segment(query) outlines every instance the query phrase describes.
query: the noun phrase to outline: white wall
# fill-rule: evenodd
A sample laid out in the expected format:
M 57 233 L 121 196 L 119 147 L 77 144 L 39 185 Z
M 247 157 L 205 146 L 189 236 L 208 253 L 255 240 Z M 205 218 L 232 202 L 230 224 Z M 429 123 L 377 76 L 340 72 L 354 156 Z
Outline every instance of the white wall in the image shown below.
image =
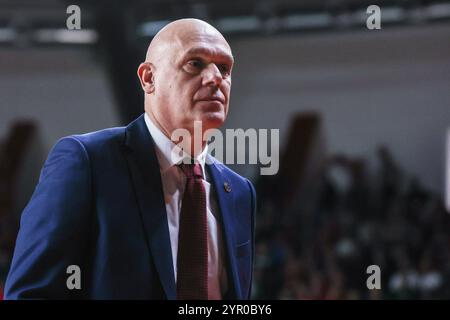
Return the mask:
M 66 135 L 91 131 L 117 125 L 119 121 L 106 76 L 100 62 L 96 60 L 88 48 L 26 48 L 20 49 L 0 48 L 0 137 L 4 137 L 8 130 L 10 122 L 19 118 L 31 118 L 38 122 L 41 137 L 47 152 L 59 138 Z
M 445 135 L 450 123 L 450 24 L 415 27 L 386 27 L 380 31 L 363 30 L 323 34 L 293 35 L 279 37 L 235 40 L 231 42 L 236 63 L 233 73 L 232 96 L 227 127 L 281 128 L 280 135 L 281 143 L 287 131 L 290 116 L 296 112 L 307 110 L 319 110 L 322 114 L 327 145 L 330 152 L 343 152 L 352 156 L 361 156 L 374 159 L 376 145 L 387 144 L 396 159 L 408 173 L 417 175 L 425 185 L 443 193 L 445 177 Z M 255 175 L 256 168 L 236 166 L 237 170 L 247 175 Z

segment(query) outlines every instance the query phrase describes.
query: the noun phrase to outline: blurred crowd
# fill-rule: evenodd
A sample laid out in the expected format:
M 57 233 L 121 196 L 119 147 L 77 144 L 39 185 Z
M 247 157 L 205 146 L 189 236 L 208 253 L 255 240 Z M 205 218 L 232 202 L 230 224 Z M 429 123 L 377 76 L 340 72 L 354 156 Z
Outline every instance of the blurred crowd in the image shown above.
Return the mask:
M 425 189 L 417 179 L 406 174 L 395 162 L 387 149 L 381 146 L 377 152 L 375 169 L 370 170 L 366 160 L 337 156 L 326 160 L 320 171 L 317 185 L 306 192 L 302 191 L 288 207 L 284 202 L 283 180 L 261 177 L 257 184 L 259 206 L 257 219 L 255 272 L 252 298 L 264 299 L 450 299 L 450 216 L 446 211 L 440 195 Z M 367 268 L 373 264 L 380 268 L 380 289 L 368 290 L 367 280 L 374 272 L 368 273 Z

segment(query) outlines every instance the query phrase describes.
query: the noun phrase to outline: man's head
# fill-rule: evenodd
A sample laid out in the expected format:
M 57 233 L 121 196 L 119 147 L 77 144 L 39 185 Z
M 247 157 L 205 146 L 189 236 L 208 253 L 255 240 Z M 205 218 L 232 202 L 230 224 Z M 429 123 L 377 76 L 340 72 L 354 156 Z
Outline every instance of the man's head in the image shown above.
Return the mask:
M 217 128 L 225 121 L 228 110 L 231 84 L 231 72 L 233 64 L 233 59 L 230 47 L 220 32 L 206 22 L 195 19 L 180 19 L 167 25 L 159 31 L 150 44 L 147 52 L 146 61 L 139 66 L 138 75 L 145 94 L 145 110 L 161 130 L 169 137 L 174 130 L 184 128 L 193 133 L 194 121 L 202 121 L 202 131 L 212 128 Z

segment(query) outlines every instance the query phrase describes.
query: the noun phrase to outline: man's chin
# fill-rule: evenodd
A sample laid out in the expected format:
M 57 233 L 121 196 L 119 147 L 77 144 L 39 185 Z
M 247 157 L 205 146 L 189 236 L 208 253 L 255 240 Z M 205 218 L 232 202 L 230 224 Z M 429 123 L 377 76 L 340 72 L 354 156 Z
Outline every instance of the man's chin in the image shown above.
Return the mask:
M 225 119 L 224 113 L 220 111 L 221 112 L 208 112 L 203 114 L 202 119 L 202 126 L 204 130 L 210 129 L 213 128 L 219 128 L 224 123 Z
M 214 104 L 213 106 L 209 105 L 203 105 L 202 108 L 197 109 L 197 114 L 195 118 L 198 120 L 202 121 L 202 126 L 203 130 L 214 128 L 219 128 L 224 122 L 226 118 L 226 114 L 224 111 L 224 105 L 218 105 Z

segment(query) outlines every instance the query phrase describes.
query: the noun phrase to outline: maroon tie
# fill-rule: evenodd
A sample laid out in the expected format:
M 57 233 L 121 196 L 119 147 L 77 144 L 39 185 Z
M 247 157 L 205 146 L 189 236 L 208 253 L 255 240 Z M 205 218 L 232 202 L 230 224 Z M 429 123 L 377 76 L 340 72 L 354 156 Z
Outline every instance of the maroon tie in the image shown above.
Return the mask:
M 200 164 L 180 164 L 180 168 L 186 176 L 186 185 L 182 201 L 180 217 L 177 262 L 177 298 L 182 299 L 203 300 L 208 298 L 208 265 L 207 230 L 206 205 L 206 194 L 202 180 L 202 169 Z

